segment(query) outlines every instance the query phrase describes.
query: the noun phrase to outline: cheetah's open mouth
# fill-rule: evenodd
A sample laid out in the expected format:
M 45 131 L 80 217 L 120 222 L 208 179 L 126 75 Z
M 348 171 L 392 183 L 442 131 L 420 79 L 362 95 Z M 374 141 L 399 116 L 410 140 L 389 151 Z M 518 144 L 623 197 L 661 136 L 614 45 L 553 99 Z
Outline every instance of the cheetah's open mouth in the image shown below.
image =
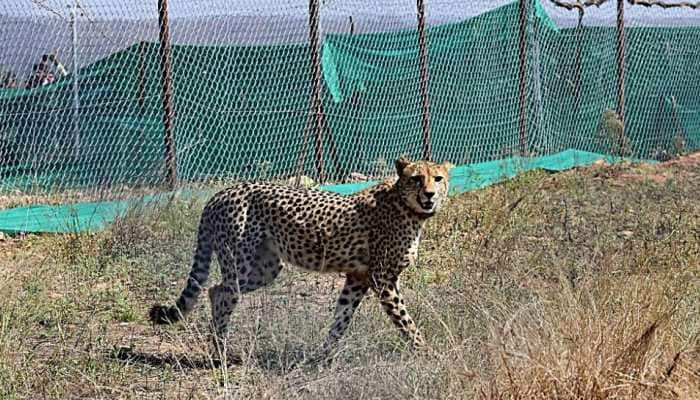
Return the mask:
M 434 206 L 434 202 L 429 200 L 425 201 L 420 201 L 419 199 L 419 203 L 422 208 L 426 211 L 432 211 L 432 210 Z

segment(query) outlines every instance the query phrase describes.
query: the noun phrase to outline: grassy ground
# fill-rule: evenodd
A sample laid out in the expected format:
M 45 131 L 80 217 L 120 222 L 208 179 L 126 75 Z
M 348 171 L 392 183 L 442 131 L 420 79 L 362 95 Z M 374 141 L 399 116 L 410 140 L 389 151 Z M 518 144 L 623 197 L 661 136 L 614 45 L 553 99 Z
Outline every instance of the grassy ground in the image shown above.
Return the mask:
M 174 301 L 189 268 L 195 230 L 202 203 L 181 201 L 161 211 L 127 217 L 106 233 L 0 239 L 0 398 L 159 398 L 462 399 L 614 399 L 700 399 L 700 156 L 677 162 L 653 166 L 599 166 L 553 175 L 537 171 L 488 189 L 454 197 L 445 210 L 428 224 L 417 267 L 406 271 L 404 284 L 407 302 L 431 346 L 423 355 L 408 353 L 374 297 L 364 301 L 332 365 L 313 368 L 293 368 L 293 364 L 322 344 L 342 279 L 339 275 L 316 275 L 286 268 L 274 285 L 245 297 L 234 315 L 231 336 L 234 352 L 242 357 L 238 365 L 212 368 L 206 354 L 207 301 L 202 301 L 185 325 L 153 328 L 144 316 L 154 302 Z

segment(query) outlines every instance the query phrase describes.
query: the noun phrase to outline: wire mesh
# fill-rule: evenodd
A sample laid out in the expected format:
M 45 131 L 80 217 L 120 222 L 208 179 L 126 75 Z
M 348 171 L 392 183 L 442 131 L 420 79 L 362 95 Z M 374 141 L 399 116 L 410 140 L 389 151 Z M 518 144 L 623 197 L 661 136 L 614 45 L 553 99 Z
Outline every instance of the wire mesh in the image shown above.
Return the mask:
M 617 112 L 616 1 L 603 1 L 599 7 L 577 7 L 578 1 L 529 0 L 523 31 L 519 23 L 519 2 L 494 0 L 475 2 L 452 0 L 425 0 L 427 67 L 422 75 L 416 0 L 204 0 L 198 1 L 168 0 L 171 48 L 172 122 L 177 178 L 181 185 L 226 180 L 287 180 L 300 174 L 337 183 L 360 178 L 380 178 L 392 173 L 391 160 L 403 153 L 418 159 L 424 155 L 426 125 L 423 118 L 428 110 L 431 158 L 461 164 L 553 153 L 569 149 L 662 160 L 700 147 L 700 10 L 625 4 L 625 123 Z M 0 192 L 49 193 L 67 202 L 77 192 L 115 199 L 139 191 L 164 191 L 167 174 L 158 9 L 157 4 L 133 0 L 5 0 L 0 9 Z M 318 54 L 314 55 L 310 32 L 312 4 L 318 4 Z M 519 44 L 525 40 L 525 69 L 520 69 Z

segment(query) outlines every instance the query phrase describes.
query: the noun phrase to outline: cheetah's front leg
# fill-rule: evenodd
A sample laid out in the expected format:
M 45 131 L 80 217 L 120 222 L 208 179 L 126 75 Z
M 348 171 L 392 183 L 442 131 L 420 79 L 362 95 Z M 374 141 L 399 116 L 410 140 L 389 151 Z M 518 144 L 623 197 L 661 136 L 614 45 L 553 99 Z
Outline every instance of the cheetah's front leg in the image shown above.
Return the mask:
M 398 277 L 392 277 L 388 278 L 382 277 L 374 279 L 375 288 L 378 294 L 381 305 L 392 321 L 397 327 L 404 337 L 411 345 L 414 349 L 418 349 L 424 346 L 425 342 L 421 333 L 406 309 L 402 295 L 399 289 Z
M 357 274 L 347 273 L 345 284 L 342 290 L 336 306 L 334 322 L 324 343 L 322 350 L 322 356 L 325 357 L 332 351 L 335 345 L 345 332 L 355 311 L 369 288 L 369 284 L 367 280 L 367 275 L 363 274 Z

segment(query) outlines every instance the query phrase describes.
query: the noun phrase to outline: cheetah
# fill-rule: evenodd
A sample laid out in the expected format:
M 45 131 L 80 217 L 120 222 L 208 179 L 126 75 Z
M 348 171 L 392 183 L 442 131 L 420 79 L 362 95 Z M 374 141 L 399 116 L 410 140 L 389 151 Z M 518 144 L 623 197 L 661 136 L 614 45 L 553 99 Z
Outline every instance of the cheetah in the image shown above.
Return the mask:
M 184 289 L 174 306 L 154 305 L 148 314 L 153 324 L 170 324 L 182 319 L 193 307 L 208 278 L 212 254 L 216 253 L 222 276 L 221 282 L 208 290 L 212 316 L 212 336 L 215 354 L 225 348 L 226 333 L 230 317 L 241 295 L 270 284 L 278 276 L 283 263 L 314 271 L 345 273 L 345 282 L 335 308 L 334 321 L 317 357 L 323 358 L 329 355 L 345 331 L 362 299 L 370 289 L 378 296 L 380 304 L 411 347 L 415 349 L 424 346 L 424 339 L 407 310 L 399 286 L 399 274 L 415 261 L 424 223 L 439 210 L 447 197 L 450 163 L 414 162 L 402 157 L 395 161 L 397 176 L 349 197 L 329 192 L 289 187 L 270 183 L 242 183 L 215 194 L 208 202 L 201 216 L 193 264 Z

